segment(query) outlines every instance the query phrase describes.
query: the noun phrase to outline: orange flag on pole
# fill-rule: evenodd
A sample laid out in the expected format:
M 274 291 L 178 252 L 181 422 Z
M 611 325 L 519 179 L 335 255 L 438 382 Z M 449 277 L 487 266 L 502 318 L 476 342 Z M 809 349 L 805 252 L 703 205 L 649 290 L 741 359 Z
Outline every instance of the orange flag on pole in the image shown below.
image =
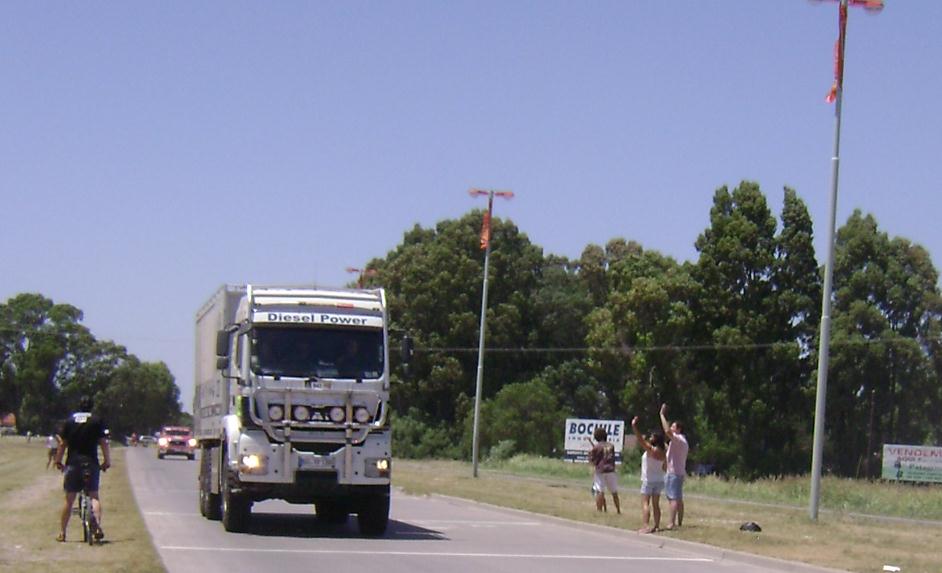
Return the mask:
M 837 97 L 838 91 L 842 88 L 845 38 L 847 17 L 847 6 L 841 2 L 839 9 L 839 36 L 835 46 L 835 77 L 834 82 L 826 98 L 827 103 L 833 103 Z
M 844 53 L 846 33 L 847 17 L 847 5 L 863 7 L 867 11 L 876 13 L 881 11 L 884 7 L 884 0 L 848 0 L 847 4 L 841 1 L 839 9 L 839 36 L 835 46 L 835 77 L 834 82 L 826 98 L 827 103 L 831 103 L 836 102 L 838 91 L 842 89 L 844 61 Z
M 486 211 L 483 217 L 482 226 L 480 236 L 480 246 L 481 250 L 485 250 L 488 246 L 490 239 L 490 224 L 491 216 L 490 211 Z

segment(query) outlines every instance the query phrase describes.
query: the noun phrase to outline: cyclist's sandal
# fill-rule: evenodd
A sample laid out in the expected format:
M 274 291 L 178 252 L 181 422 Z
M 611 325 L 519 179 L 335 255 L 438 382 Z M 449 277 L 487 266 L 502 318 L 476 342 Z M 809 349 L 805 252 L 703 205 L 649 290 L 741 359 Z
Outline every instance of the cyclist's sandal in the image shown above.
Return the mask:
M 104 533 L 101 527 L 97 527 L 94 533 L 93 534 L 94 539 L 99 542 L 104 538 Z
M 66 538 L 65 533 L 61 532 L 57 535 L 56 540 L 56 541 L 61 542 L 65 542 L 66 540 Z

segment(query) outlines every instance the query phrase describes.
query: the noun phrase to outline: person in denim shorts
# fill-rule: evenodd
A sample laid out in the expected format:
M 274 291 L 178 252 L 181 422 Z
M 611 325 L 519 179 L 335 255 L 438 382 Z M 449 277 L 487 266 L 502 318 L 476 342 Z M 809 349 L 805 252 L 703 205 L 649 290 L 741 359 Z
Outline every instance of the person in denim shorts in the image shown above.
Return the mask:
M 659 499 L 665 485 L 666 454 L 663 437 L 659 432 L 651 433 L 646 439 L 638 428 L 639 417 L 635 416 L 631 423 L 639 446 L 646 451 L 642 454 L 641 467 L 641 487 L 640 491 L 642 502 L 642 519 L 643 525 L 638 533 L 653 533 L 659 530 L 661 514 Z M 654 525 L 650 526 L 650 520 L 653 509 Z
M 670 524 L 666 529 L 670 530 L 683 525 L 684 511 L 683 486 L 686 475 L 686 463 L 689 446 L 683 431 L 683 423 L 677 420 L 669 424 L 666 417 L 668 408 L 666 403 L 661 405 L 660 414 L 661 424 L 669 443 L 666 456 L 667 460 L 667 472 L 665 484 L 666 495 L 670 506 Z
M 66 530 L 76 496 L 80 491 L 85 490 L 92 501 L 92 509 L 99 527 L 92 533 L 99 542 L 104 536 L 101 526 L 102 511 L 99 495 L 99 471 L 106 471 L 110 466 L 109 430 L 101 418 L 91 413 L 93 403 L 90 397 L 83 397 L 80 401 L 79 410 L 71 415 L 62 426 L 59 435 L 59 443 L 55 456 L 55 467 L 64 473 L 63 486 L 65 493 L 65 500 L 60 517 L 61 530 L 56 539 L 61 542 L 66 541 Z M 103 454 L 103 462 L 99 465 L 98 452 L 99 446 Z M 86 482 L 83 466 L 88 467 L 88 478 Z M 62 460 L 66 450 L 68 454 L 64 465 Z

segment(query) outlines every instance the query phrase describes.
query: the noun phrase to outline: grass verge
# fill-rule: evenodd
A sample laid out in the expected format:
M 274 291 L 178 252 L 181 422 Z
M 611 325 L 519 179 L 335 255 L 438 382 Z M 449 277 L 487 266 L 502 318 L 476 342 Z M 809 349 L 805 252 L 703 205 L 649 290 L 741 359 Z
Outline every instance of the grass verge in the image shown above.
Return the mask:
M 112 447 L 113 467 L 101 478 L 101 493 L 104 509 L 103 523 L 106 536 L 104 545 L 91 547 L 82 542 L 81 524 L 75 515 L 70 519 L 67 543 L 55 542 L 59 526 L 59 514 L 63 502 L 62 474 L 54 469 L 46 470 L 46 451 L 44 440 L 35 439 L 29 444 L 23 437 L 4 437 L 0 442 L 0 504 L 4 509 L 6 527 L 0 527 L 0 570 L 13 573 L 79 570 L 112 573 L 133 571 L 142 573 L 163 572 L 164 568 L 151 541 L 133 497 L 126 471 L 123 447 Z
M 800 478 L 754 481 L 746 487 L 713 478 L 691 479 L 686 492 L 698 495 L 687 497 L 685 526 L 677 531 L 656 534 L 749 553 L 856 572 L 880 571 L 885 564 L 899 566 L 905 573 L 937 573 L 942 570 L 942 555 L 933 547 L 942 531 L 942 526 L 898 520 L 891 523 L 855 514 L 875 505 L 869 497 L 876 497 L 888 516 L 939 519 L 938 504 L 942 503 L 942 488 L 907 488 L 902 496 L 897 486 L 828 479 L 822 484 L 823 506 L 837 511 L 822 511 L 816 523 L 808 519 L 806 506 L 796 504 L 801 494 Z M 444 494 L 578 521 L 619 528 L 634 536 L 641 523 L 637 475 L 620 475 L 622 515 L 611 513 L 598 513 L 594 509 L 587 466 L 522 457 L 506 462 L 484 466 L 476 479 L 471 477 L 471 465 L 463 462 L 395 460 L 393 484 L 411 494 Z M 755 521 L 764 529 L 761 533 L 743 533 L 738 526 L 747 521 Z M 667 519 L 667 502 L 662 499 L 663 521 Z M 711 496 L 724 495 L 726 500 Z

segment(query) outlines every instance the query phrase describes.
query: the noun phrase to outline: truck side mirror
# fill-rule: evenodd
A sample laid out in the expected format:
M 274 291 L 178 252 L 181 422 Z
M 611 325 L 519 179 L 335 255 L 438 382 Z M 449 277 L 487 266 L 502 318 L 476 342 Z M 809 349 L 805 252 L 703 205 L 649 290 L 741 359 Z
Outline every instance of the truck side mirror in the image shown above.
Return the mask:
M 401 344 L 401 357 L 403 373 L 406 377 L 410 377 L 410 367 L 412 359 L 414 355 L 414 342 L 412 338 L 407 335 L 404 335 Z
M 414 355 L 414 342 L 412 338 L 407 335 L 405 335 L 402 340 L 401 345 L 401 358 L 403 365 L 409 365 Z
M 225 370 L 229 365 L 229 359 L 223 356 L 219 356 L 217 359 L 216 366 L 217 370 Z
M 229 331 L 225 330 L 217 331 L 216 340 L 216 353 L 217 357 L 228 357 L 230 352 L 229 349 Z

